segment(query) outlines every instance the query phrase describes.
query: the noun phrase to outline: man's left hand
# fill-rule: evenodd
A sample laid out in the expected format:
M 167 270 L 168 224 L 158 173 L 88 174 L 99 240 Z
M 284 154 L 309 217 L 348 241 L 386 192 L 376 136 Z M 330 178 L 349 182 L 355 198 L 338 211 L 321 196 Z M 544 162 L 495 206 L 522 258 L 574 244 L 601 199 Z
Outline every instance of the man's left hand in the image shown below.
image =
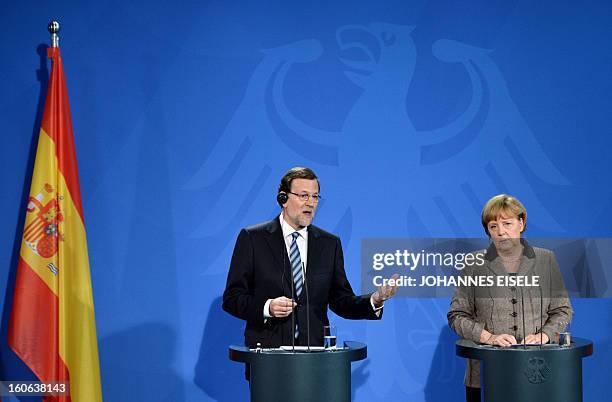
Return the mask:
M 382 307 L 384 302 L 395 295 L 398 286 L 394 284 L 393 286 L 387 284 L 379 287 L 377 291 L 372 294 L 372 301 L 375 307 L 378 308 Z M 395 274 L 390 278 L 395 282 L 399 278 L 399 274 Z

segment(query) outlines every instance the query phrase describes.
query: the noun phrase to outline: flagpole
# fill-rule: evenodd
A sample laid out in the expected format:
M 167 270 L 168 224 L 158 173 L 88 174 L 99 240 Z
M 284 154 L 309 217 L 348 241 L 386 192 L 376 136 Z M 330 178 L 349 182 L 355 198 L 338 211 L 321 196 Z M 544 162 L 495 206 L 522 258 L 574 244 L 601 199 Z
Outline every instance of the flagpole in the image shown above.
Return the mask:
M 60 30 L 60 25 L 58 21 L 54 20 L 48 24 L 48 30 L 51 34 L 51 47 L 54 48 L 58 48 L 59 46 L 59 38 L 58 33 Z
M 31 370 L 42 383 L 58 382 L 58 392 L 45 397 L 45 401 L 102 402 L 98 350 L 90 271 L 82 203 L 66 83 L 60 54 L 58 33 L 61 25 L 56 21 L 51 21 L 47 26 L 52 39 L 46 55 L 52 60 L 44 110 L 40 125 L 36 157 L 33 169 L 16 277 L 7 340 L 10 347 Z

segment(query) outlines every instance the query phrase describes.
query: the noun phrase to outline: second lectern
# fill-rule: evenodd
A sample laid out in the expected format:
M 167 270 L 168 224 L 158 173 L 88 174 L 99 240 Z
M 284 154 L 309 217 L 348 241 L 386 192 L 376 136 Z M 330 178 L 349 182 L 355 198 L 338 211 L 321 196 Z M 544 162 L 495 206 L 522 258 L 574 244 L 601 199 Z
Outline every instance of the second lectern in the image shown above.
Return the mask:
M 485 402 L 582 402 L 582 359 L 593 354 L 593 343 L 585 339 L 575 338 L 569 346 L 550 345 L 503 348 L 477 344 L 468 340 L 460 340 L 456 342 L 456 352 L 458 356 L 480 360 Z

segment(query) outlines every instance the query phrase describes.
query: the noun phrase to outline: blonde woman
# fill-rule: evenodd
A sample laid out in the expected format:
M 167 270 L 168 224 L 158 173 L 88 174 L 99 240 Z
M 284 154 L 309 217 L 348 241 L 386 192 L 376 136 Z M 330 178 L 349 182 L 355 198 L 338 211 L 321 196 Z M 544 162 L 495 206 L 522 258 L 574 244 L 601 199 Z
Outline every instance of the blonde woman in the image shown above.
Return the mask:
M 447 316 L 450 327 L 461 337 L 478 343 L 504 347 L 524 343 L 528 344 L 557 342 L 558 334 L 563 331 L 572 318 L 573 311 L 565 289 L 556 259 L 552 251 L 531 246 L 523 237 L 527 224 L 527 213 L 522 203 L 514 197 L 502 193 L 490 199 L 483 208 L 481 217 L 484 229 L 492 243 L 485 251 L 484 264 L 467 266 L 461 273 L 462 276 L 521 276 L 538 277 L 540 286 L 533 288 L 519 288 L 510 286 L 498 289 L 470 287 L 457 287 Z M 466 398 L 467 402 L 480 401 L 480 365 L 478 360 L 468 360 L 465 376 Z

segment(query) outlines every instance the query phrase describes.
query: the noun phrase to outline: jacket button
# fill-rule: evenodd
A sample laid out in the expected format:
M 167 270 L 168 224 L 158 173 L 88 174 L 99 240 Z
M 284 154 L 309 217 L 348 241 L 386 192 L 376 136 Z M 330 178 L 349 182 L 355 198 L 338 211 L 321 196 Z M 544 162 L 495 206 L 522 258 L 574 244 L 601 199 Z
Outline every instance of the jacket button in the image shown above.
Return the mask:
M 511 300 L 512 304 L 516 304 L 517 303 L 517 299 L 512 298 L 514 299 Z
M 517 331 L 518 327 L 515 325 L 511 328 L 515 331 Z
M 512 312 L 510 315 L 513 317 L 517 317 L 517 312 Z

